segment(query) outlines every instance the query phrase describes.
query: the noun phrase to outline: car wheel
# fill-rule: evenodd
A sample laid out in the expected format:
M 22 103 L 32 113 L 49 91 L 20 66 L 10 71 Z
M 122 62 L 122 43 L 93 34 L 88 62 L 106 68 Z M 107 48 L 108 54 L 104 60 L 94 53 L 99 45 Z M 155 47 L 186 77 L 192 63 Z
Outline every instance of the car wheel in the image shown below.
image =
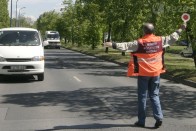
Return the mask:
M 43 81 L 44 79 L 44 73 L 40 74 L 38 74 L 37 77 L 38 77 L 38 81 Z
M 185 57 L 183 52 L 182 52 L 179 54 L 183 57 Z

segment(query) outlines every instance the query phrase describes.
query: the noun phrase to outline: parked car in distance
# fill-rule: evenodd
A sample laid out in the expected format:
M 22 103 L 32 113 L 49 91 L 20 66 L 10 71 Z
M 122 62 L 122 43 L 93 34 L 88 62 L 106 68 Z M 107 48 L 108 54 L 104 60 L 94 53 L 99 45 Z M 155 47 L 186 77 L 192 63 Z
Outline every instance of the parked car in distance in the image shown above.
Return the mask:
M 41 36 L 38 30 L 30 28 L 12 27 L 8 28 L 6 28 L 0 29 L 0 75 L 37 75 L 38 82 L 39 81 L 43 81 L 44 79 L 44 63 L 45 65 L 44 58 L 44 50 L 42 42 Z
M 180 52 L 180 55 L 184 57 L 192 57 L 193 55 L 193 50 L 191 44 L 190 44 Z
M 180 40 L 182 41 L 178 41 L 177 44 L 183 46 L 188 46 L 188 44 L 189 44 L 187 40 Z

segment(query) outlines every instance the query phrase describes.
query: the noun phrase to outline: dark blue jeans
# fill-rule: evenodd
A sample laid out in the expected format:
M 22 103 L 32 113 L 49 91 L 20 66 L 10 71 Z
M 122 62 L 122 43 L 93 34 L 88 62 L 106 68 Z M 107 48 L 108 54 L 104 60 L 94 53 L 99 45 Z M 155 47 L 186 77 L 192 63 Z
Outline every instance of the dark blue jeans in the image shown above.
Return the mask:
M 155 120 L 162 120 L 163 118 L 163 116 L 160 102 L 159 95 L 159 94 L 160 76 L 151 77 L 145 76 L 138 76 L 138 122 L 141 124 L 145 124 L 146 114 L 146 106 L 147 96 L 148 94 L 152 105 L 153 113 L 153 117 L 154 115 Z

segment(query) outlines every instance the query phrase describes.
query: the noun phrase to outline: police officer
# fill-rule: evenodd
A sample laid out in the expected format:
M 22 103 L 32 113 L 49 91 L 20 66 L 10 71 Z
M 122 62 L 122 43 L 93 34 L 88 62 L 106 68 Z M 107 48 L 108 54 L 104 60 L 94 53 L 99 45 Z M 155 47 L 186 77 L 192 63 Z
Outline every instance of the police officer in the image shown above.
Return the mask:
M 130 55 L 130 60 L 127 73 L 127 76 L 138 76 L 138 80 L 137 84 L 138 88 L 138 120 L 135 124 L 135 126 L 141 127 L 145 127 L 146 111 L 146 106 L 147 96 L 148 94 L 152 105 L 154 119 L 156 120 L 154 127 L 158 128 L 162 125 L 163 115 L 161 107 L 159 95 L 160 81 L 160 74 L 165 72 L 164 63 L 164 48 L 176 42 L 179 38 L 181 32 L 186 29 L 186 24 L 184 24 L 176 31 L 170 35 L 168 36 L 158 36 L 154 35 L 154 25 L 151 23 L 144 23 L 143 26 L 143 31 L 144 35 L 143 37 L 133 41 L 129 42 L 116 43 L 114 42 L 107 42 L 103 44 L 107 47 L 112 47 L 113 49 L 117 49 L 123 51 L 127 51 L 131 52 Z

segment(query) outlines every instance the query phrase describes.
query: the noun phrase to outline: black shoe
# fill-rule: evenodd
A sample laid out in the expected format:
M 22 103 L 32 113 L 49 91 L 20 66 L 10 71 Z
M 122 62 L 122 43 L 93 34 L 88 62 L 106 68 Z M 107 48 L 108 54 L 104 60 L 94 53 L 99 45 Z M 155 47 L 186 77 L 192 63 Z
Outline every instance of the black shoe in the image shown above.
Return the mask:
M 159 128 L 162 124 L 162 120 L 157 120 L 155 124 L 155 128 Z
M 145 127 L 145 125 L 143 124 L 141 124 L 137 121 L 134 125 L 138 127 Z

